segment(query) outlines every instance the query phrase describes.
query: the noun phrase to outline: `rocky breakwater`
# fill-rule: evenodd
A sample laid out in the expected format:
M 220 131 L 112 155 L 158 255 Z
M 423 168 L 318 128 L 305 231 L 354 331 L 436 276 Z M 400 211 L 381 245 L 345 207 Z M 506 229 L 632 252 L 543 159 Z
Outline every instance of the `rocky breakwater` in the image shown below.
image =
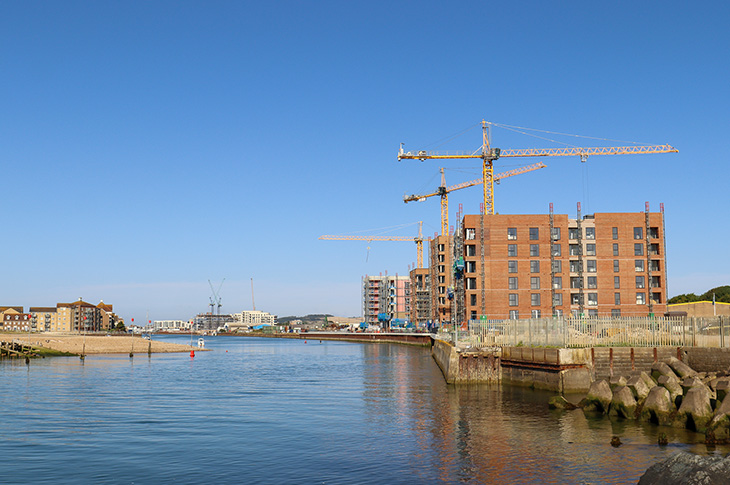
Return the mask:
M 591 385 L 586 397 L 576 405 L 569 402 L 561 395 L 550 399 L 550 408 L 567 410 L 580 409 L 587 413 L 602 414 L 615 419 L 636 419 L 662 425 L 685 428 L 704 434 L 707 443 L 730 443 L 730 372 L 726 371 L 698 373 L 676 357 L 652 364 L 651 373 L 635 372 L 628 376 L 620 376 L 594 381 Z

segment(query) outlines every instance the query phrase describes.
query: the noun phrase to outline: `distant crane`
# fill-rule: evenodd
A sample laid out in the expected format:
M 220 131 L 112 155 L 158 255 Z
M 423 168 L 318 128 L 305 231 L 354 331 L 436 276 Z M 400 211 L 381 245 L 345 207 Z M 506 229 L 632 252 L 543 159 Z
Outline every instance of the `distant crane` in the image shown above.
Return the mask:
M 446 187 L 444 172 L 443 166 L 440 170 L 441 174 L 441 183 L 436 192 L 422 195 L 416 195 L 404 196 L 404 203 L 415 201 L 422 201 L 429 197 L 437 196 L 441 196 L 441 216 L 442 236 L 448 235 L 449 226 L 448 217 L 448 193 L 457 190 L 485 183 L 483 178 L 482 178 Z M 516 175 L 547 167 L 541 162 L 535 164 L 507 171 L 494 176 L 494 181 L 498 182 L 499 180 Z
M 220 315 L 220 309 L 222 305 L 221 301 L 220 292 L 222 286 L 225 279 L 224 277 L 216 291 L 213 286 L 210 280 L 208 280 L 212 293 L 210 299 L 211 315 L 216 313 L 214 311 L 217 305 L 217 314 Z
M 579 156 L 582 162 L 586 161 L 588 156 L 597 155 L 640 154 L 665 153 L 677 153 L 677 149 L 669 145 L 630 146 L 614 147 L 580 147 L 533 149 L 503 149 L 491 147 L 490 143 L 489 128 L 495 123 L 481 121 L 483 136 L 482 145 L 480 149 L 473 152 L 441 152 L 420 150 L 405 152 L 402 143 L 398 153 L 398 161 L 405 159 L 417 159 L 423 161 L 427 159 L 482 159 L 484 206 L 484 214 L 494 214 L 493 186 L 494 182 L 493 169 L 493 162 L 501 157 L 530 157 L 553 156 Z
M 317 239 L 324 240 L 342 240 L 365 241 L 369 242 L 374 241 L 415 241 L 417 248 L 417 268 L 423 268 L 423 248 L 422 221 L 419 221 L 419 228 L 417 237 L 399 236 L 390 236 L 346 235 L 339 236 L 337 235 L 322 235 Z M 425 239 L 430 241 L 430 238 Z

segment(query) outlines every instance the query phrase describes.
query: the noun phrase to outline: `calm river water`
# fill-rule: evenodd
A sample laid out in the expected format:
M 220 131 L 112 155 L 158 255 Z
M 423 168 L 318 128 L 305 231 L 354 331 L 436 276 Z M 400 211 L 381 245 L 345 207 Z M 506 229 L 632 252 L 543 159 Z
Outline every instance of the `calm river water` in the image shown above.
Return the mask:
M 0 396 L 0 483 L 278 483 L 635 483 L 648 466 L 680 449 L 702 454 L 729 452 L 728 448 L 707 449 L 699 435 L 679 430 L 604 419 L 587 419 L 581 411 L 564 413 L 547 410 L 548 393 L 498 386 L 448 387 L 428 350 L 396 345 L 225 337 L 208 337 L 205 344 L 213 352 L 198 352 L 193 360 L 186 354 L 90 356 L 83 363 L 77 358 L 53 358 L 24 362 L 1 361 L 2 389 Z M 672 443 L 663 449 L 655 444 L 660 431 L 666 431 Z M 625 445 L 614 449 L 609 443 L 613 435 L 620 436 Z M 189 337 L 164 337 L 188 344 Z

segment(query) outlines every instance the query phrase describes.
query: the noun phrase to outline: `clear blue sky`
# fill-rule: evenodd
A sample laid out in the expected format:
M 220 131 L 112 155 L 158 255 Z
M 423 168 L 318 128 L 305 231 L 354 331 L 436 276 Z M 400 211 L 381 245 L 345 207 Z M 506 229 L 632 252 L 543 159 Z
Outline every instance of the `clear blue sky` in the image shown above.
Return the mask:
M 210 280 L 221 287 L 224 313 L 251 309 L 250 277 L 255 279 L 256 308 L 282 316 L 323 312 L 346 316 L 360 315 L 360 277 L 381 272 L 405 274 L 416 257 L 413 243 L 320 242 L 321 234 L 346 234 L 423 221 L 426 234 L 439 230 L 439 201 L 403 204 L 403 194 L 436 189 L 439 162 L 395 161 L 399 142 L 412 149 L 425 147 L 485 120 L 536 129 L 678 147 L 679 154 L 593 157 L 583 167 L 576 158 L 558 157 L 542 160 L 550 167 L 506 180 L 496 188 L 496 210 L 502 213 L 547 213 L 551 201 L 557 213 L 575 214 L 576 202 L 583 201 L 585 212 L 643 212 L 645 200 L 656 210 L 665 203 L 670 296 L 730 283 L 727 144 L 729 99 L 730 8 L 726 3 L 646 2 L 345 2 L 15 1 L 0 4 L 0 151 L 3 179 L 0 208 L 3 224 L 0 305 L 48 306 L 80 298 L 95 303 L 102 299 L 128 320 L 187 318 L 208 308 Z M 502 129 L 493 130 L 493 145 L 505 148 L 562 146 Z M 482 190 L 476 187 L 451 194 L 451 218 L 461 202 L 465 213 L 478 213 Z M 477 163 L 445 162 L 448 184 L 479 178 Z M 441 148 L 477 149 L 482 141 L 478 126 Z M 501 159 L 497 172 L 536 160 Z M 561 138 L 581 146 L 618 143 Z M 391 234 L 416 235 L 415 224 Z

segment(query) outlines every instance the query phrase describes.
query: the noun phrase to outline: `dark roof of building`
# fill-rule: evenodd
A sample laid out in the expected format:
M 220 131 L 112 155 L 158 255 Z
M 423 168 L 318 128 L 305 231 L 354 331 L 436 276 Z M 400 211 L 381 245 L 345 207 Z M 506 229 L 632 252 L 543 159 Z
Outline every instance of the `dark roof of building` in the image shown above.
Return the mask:
M 58 308 L 54 307 L 30 307 L 29 310 L 30 313 L 49 312 L 56 312 Z
M 4 312 L 10 309 L 12 309 L 20 313 L 23 313 L 23 306 L 0 306 L 0 312 Z

